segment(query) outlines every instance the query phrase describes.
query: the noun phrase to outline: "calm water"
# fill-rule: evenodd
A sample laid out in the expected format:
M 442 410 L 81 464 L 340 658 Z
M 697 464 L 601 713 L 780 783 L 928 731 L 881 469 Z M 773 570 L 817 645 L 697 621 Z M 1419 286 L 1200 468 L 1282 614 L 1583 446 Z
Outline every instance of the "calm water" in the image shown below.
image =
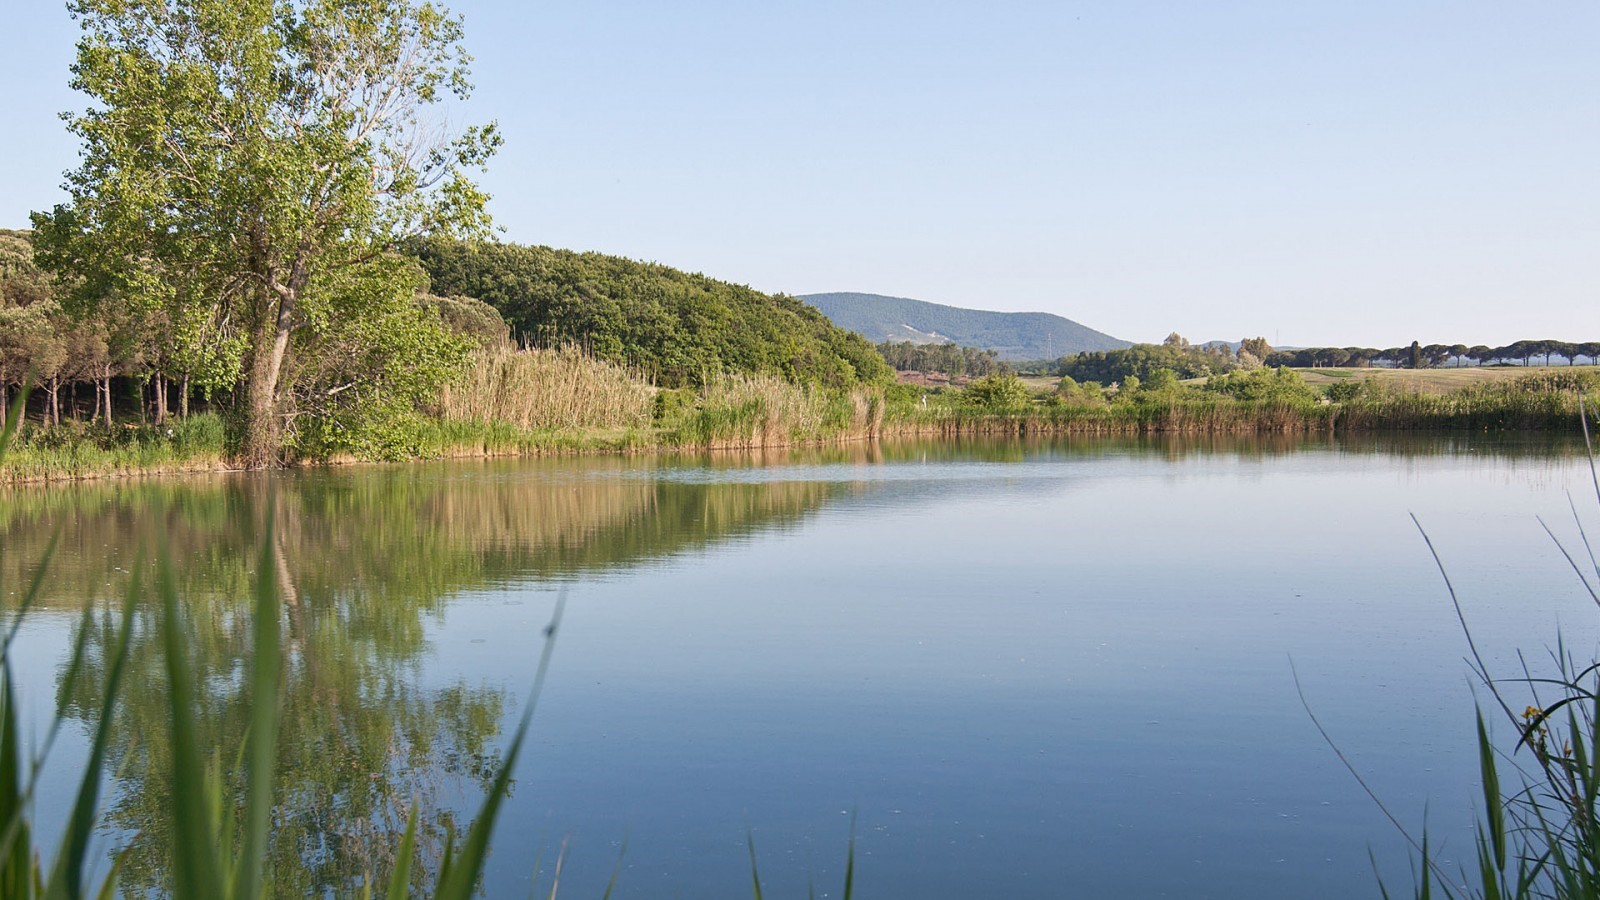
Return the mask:
M 560 897 L 599 897 L 620 857 L 619 897 L 749 897 L 747 833 L 753 836 L 769 896 L 838 896 L 854 819 L 858 897 L 1376 897 L 1369 847 L 1391 882 L 1410 884 L 1403 841 L 1321 740 L 1296 694 L 1293 670 L 1321 721 L 1398 817 L 1469 857 L 1476 766 L 1466 648 L 1438 573 L 1407 513 L 1416 513 L 1440 548 L 1490 664 L 1509 674 L 1520 646 L 1539 664 L 1560 629 L 1581 654 L 1595 648 L 1599 615 L 1534 517 L 1575 536 L 1567 490 L 1592 528 L 1600 525 L 1587 465 L 1568 444 L 1455 439 L 913 443 L 749 457 L 545 460 L 433 465 L 23 491 L 0 503 L 5 591 L 15 591 L 53 531 L 61 535 L 45 608 L 27 621 L 14 659 L 36 731 L 59 699 L 70 721 L 46 773 L 39 814 L 46 831 L 60 822 L 72 760 L 81 755 L 98 697 L 92 686 L 64 696 L 58 683 L 86 596 L 108 611 L 147 546 L 163 540 L 177 562 L 195 643 L 207 739 L 230 760 L 242 733 L 248 596 L 267 507 L 275 501 L 280 528 L 269 558 L 291 587 L 277 859 L 285 892 L 341 891 L 384 864 L 414 799 L 435 833 L 472 815 L 496 755 L 521 711 L 557 596 L 568 597 L 551 675 L 495 841 L 488 896 L 545 895 L 560 856 Z M 137 888 L 163 881 L 166 730 L 155 612 L 141 612 L 101 846 L 134 845 L 126 880 Z

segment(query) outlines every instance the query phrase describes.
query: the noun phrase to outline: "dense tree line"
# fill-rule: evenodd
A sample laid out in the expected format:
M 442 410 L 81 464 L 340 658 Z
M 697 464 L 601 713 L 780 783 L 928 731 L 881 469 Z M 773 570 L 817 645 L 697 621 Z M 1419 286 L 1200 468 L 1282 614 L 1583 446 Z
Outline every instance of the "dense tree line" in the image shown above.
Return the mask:
M 1415 368 L 1435 368 L 1451 366 L 1513 364 L 1528 366 L 1537 363 L 1549 366 L 1554 358 L 1573 366 L 1581 357 L 1591 365 L 1600 364 L 1600 342 L 1570 342 L 1551 340 L 1520 340 L 1501 347 L 1431 344 L 1425 345 L 1415 342 L 1411 346 L 1382 349 L 1354 347 L 1321 347 L 1276 351 L 1266 357 L 1267 364 L 1300 367 L 1357 367 L 1380 366 Z
M 411 248 L 431 278 L 434 293 L 475 297 L 496 308 L 524 342 L 544 346 L 578 343 L 600 358 L 638 368 L 665 387 L 699 385 L 724 372 L 778 375 L 799 383 L 837 387 L 889 381 L 892 373 L 872 345 L 859 335 L 836 327 L 814 308 L 790 296 L 764 294 L 753 289 L 658 265 L 601 254 L 528 246 L 434 238 L 416 241 Z
M 997 351 L 962 346 L 951 343 L 935 344 L 922 344 L 886 341 L 877 345 L 878 352 L 895 371 L 907 372 L 940 373 L 953 377 L 967 376 L 980 377 L 1009 372 L 1011 367 L 999 360 Z
M 171 312 L 117 294 L 98 300 L 89 316 L 37 261 L 32 232 L 0 230 L 0 410 L 14 399 L 26 379 L 36 384 L 32 402 L 40 425 L 83 419 L 109 429 L 117 416 L 160 426 L 172 415 L 188 417 L 192 404 L 236 415 L 243 357 L 217 348 L 228 341 L 225 325 L 188 332 L 176 326 Z M 304 329 L 288 355 L 283 403 L 289 444 L 304 451 L 363 450 L 396 438 L 395 429 L 432 402 L 437 387 L 463 365 L 471 348 L 505 336 L 508 327 L 491 307 L 469 298 L 416 295 L 379 315 L 316 323 Z M 419 284 L 425 279 L 410 261 L 394 257 L 386 261 L 401 284 Z
M 1077 354 L 1057 361 L 1057 373 L 1077 380 L 1112 384 L 1132 376 L 1146 380 L 1156 370 L 1170 370 L 1179 378 L 1203 377 L 1262 367 L 1371 367 L 1434 368 L 1452 366 L 1509 364 L 1521 365 L 1548 364 L 1557 359 L 1573 366 L 1581 359 L 1592 365 L 1600 364 L 1600 342 L 1579 343 L 1548 340 L 1523 340 L 1499 347 L 1413 343 L 1409 346 L 1383 349 L 1355 347 L 1321 347 L 1275 350 L 1261 337 L 1242 340 L 1236 353 L 1226 344 L 1191 345 L 1179 335 L 1173 333 L 1161 345 L 1139 344 L 1127 349 Z
M 1260 365 L 1260 359 L 1249 353 L 1235 354 L 1229 345 L 1220 343 L 1192 345 L 1180 335 L 1173 333 L 1161 344 L 1136 344 L 1129 348 L 1099 352 L 1087 352 L 1061 358 L 1057 364 L 1057 374 L 1081 382 L 1094 382 L 1104 385 L 1123 382 L 1130 377 L 1146 379 L 1158 371 L 1171 371 L 1177 378 L 1186 379 L 1225 373 L 1239 367 L 1252 368 Z

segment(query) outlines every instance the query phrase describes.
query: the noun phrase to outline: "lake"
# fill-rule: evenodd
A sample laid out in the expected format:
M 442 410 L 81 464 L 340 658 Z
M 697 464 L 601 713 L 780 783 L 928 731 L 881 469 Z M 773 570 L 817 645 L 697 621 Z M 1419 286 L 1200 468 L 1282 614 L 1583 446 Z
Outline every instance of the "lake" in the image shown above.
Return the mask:
M 566 600 L 548 679 L 495 838 L 487 896 L 547 895 L 559 860 L 559 897 L 598 898 L 617 869 L 617 897 L 749 897 L 751 841 L 768 897 L 839 897 L 853 834 L 857 897 L 1377 897 L 1372 856 L 1393 890 L 1410 891 L 1407 845 L 1318 733 L 1296 690 L 1389 809 L 1419 835 L 1425 820 L 1451 871 L 1471 855 L 1477 765 L 1468 652 L 1453 606 L 1411 513 L 1435 541 L 1490 668 L 1514 676 L 1519 648 L 1541 669 L 1559 634 L 1585 660 L 1595 652 L 1600 615 L 1536 517 L 1577 547 L 1570 496 L 1591 529 L 1600 519 L 1582 445 L 1552 439 L 1457 436 L 901 442 L 743 455 L 505 460 L 17 489 L 0 501 L 4 591 L 15 597 L 53 534 L 60 537 L 41 607 L 24 622 L 12 663 L 34 736 L 60 700 L 68 721 L 44 774 L 37 814 L 51 850 L 100 697 L 92 679 L 65 692 L 61 678 L 87 597 L 98 612 L 86 639 L 97 660 L 116 599 L 161 546 L 174 562 L 194 647 L 204 740 L 231 761 L 245 728 L 250 584 L 264 559 L 287 584 L 285 693 L 274 858 L 284 894 L 343 892 L 386 864 L 413 802 L 433 835 L 466 824 L 523 709 L 557 598 Z M 164 881 L 167 729 L 157 610 L 140 609 L 98 845 L 103 854 L 131 842 L 125 884 L 153 890 Z M 260 545 L 269 508 L 278 525 L 264 556 Z

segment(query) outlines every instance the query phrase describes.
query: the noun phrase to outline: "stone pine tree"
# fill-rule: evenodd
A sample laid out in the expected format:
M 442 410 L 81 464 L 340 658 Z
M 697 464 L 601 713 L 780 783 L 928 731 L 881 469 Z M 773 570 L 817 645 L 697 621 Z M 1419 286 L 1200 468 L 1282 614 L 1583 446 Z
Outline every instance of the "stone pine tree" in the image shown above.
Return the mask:
M 493 124 L 450 133 L 436 123 L 435 103 L 471 92 L 461 20 L 436 4 L 417 0 L 71 0 L 70 9 L 82 28 L 71 82 L 92 104 L 68 120 L 82 144 L 82 164 L 65 178 L 70 201 L 34 218 L 41 259 L 66 282 L 79 309 L 109 302 L 130 305 L 189 329 L 175 337 L 183 349 L 204 348 L 212 380 L 233 390 L 237 455 L 247 467 L 271 466 L 281 458 L 286 425 L 295 421 L 291 383 L 304 336 L 352 317 L 381 318 L 410 303 L 417 284 L 390 252 L 402 239 L 422 233 L 485 234 L 487 198 L 466 174 L 481 167 L 500 142 Z M 394 354 L 373 354 L 387 365 L 404 365 Z

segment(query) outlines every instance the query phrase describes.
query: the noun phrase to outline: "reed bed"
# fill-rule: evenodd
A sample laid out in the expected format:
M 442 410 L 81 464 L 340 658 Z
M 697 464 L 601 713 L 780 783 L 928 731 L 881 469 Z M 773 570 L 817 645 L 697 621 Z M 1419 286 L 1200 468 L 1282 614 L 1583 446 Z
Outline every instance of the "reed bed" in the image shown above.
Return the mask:
M 1131 435 L 1157 433 L 1281 433 L 1327 431 L 1335 426 L 1338 408 L 1327 404 L 1272 401 L 1241 401 L 1226 397 L 1194 393 L 1152 397 L 1115 402 L 1038 404 L 1022 411 L 996 412 L 958 402 L 945 401 L 925 406 L 897 407 L 886 417 L 883 433 L 899 435 Z
M 516 347 L 506 342 L 476 352 L 463 375 L 443 390 L 438 402 L 440 417 L 447 422 L 464 422 L 508 426 L 527 432 L 560 429 L 643 428 L 651 423 L 654 389 L 630 370 L 594 357 L 573 346 L 550 350 Z
M 1579 413 L 1580 398 L 1587 397 L 1591 408 L 1600 397 L 1600 378 L 1590 371 L 1540 373 L 1506 381 L 1474 385 L 1446 394 L 1430 393 L 1369 380 L 1355 396 L 1341 404 L 1340 427 L 1351 430 L 1406 429 L 1433 428 L 1487 430 L 1559 430 L 1567 428 Z
M 773 376 L 726 375 L 713 379 L 702 390 L 694 406 L 679 413 L 677 422 L 663 421 L 663 444 L 717 450 L 728 449 L 743 450 L 792 444 L 870 438 L 880 433 L 883 417 L 883 403 L 880 395 L 860 391 L 846 394 L 795 384 Z

